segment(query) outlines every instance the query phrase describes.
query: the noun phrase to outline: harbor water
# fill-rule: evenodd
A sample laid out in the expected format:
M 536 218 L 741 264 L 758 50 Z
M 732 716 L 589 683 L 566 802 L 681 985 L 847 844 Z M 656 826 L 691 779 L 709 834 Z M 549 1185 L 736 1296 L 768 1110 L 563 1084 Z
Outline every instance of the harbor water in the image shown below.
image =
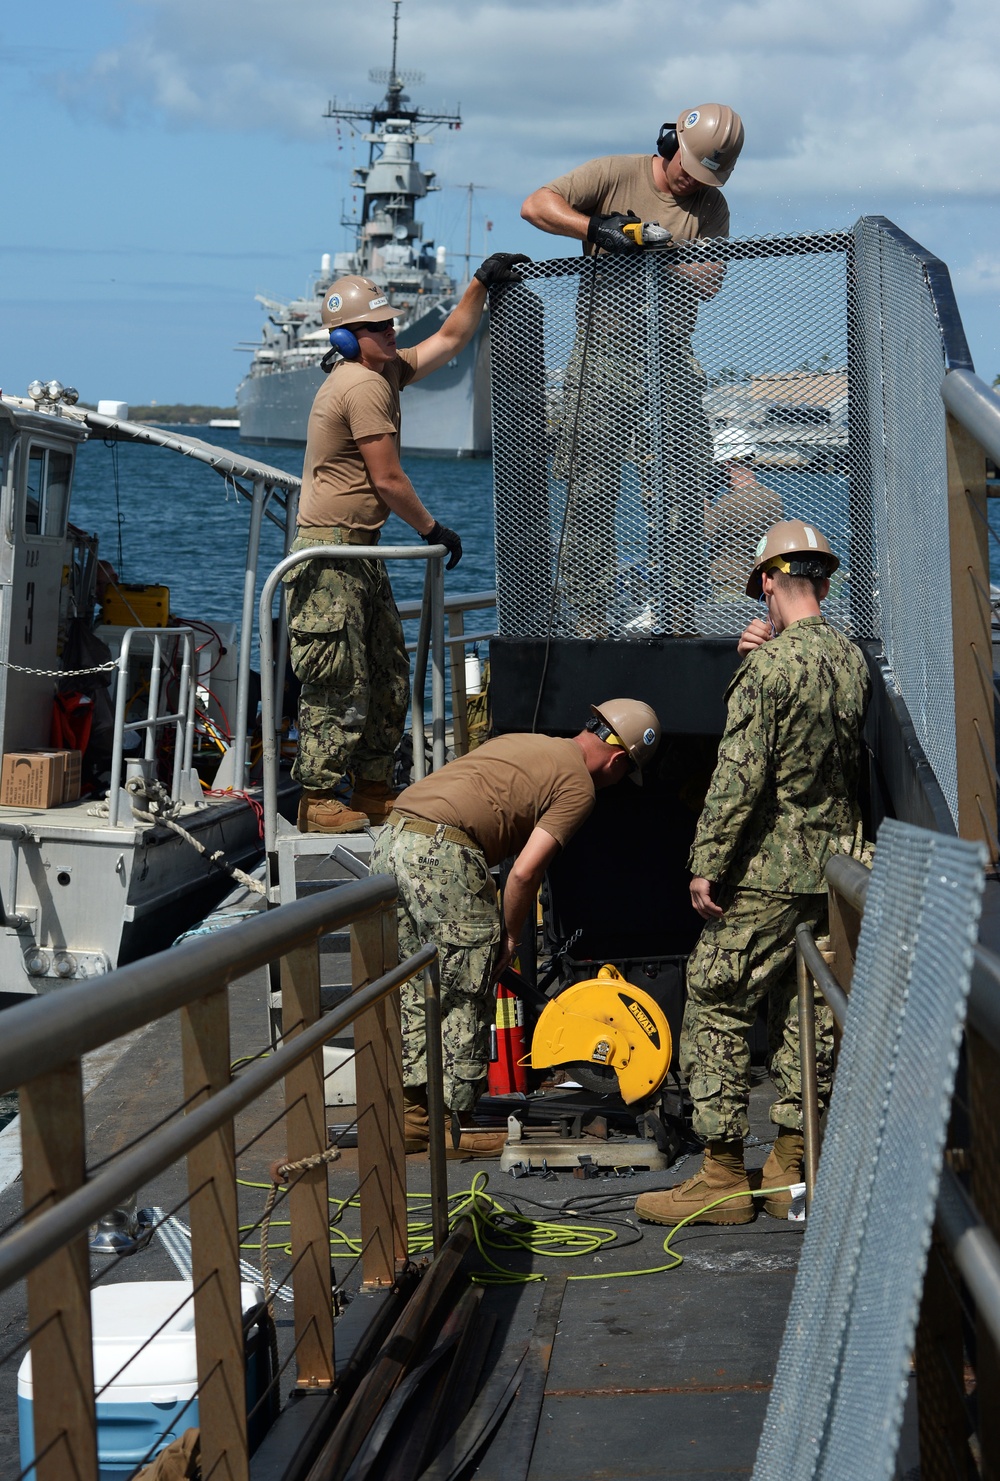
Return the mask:
M 239 620 L 250 505 L 234 485 L 199 462 L 158 454 L 154 449 L 125 443 L 106 444 L 96 439 L 79 449 L 71 516 L 74 524 L 89 533 L 99 532 L 101 557 L 112 564 L 123 582 L 168 585 L 172 615 L 209 621 Z M 445 577 L 447 595 L 493 589 L 495 582 L 493 554 L 492 469 L 489 460 L 418 458 L 403 461 L 423 502 L 440 522 L 458 531 L 463 541 L 463 561 Z M 300 475 L 303 448 L 257 445 L 240 440 L 237 429 L 185 426 L 175 430 Z M 421 597 L 424 562 L 397 562 L 391 573 L 394 591 L 399 602 Z M 265 520 L 256 595 L 283 553 L 280 531 L 272 521 Z M 383 541 L 400 544 L 418 543 L 414 531 L 392 516 L 383 534 Z M 491 626 L 492 614 L 476 614 L 477 631 Z

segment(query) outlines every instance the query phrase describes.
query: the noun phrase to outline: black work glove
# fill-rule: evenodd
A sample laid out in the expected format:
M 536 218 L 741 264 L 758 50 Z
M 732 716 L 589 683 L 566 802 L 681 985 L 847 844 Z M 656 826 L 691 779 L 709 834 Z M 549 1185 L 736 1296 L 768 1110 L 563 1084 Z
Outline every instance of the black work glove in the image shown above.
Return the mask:
M 435 521 L 431 530 L 421 538 L 430 545 L 443 544 L 448 551 L 450 558 L 445 565 L 445 570 L 452 570 L 459 562 L 463 553 L 461 538 L 456 532 Z
M 532 260 L 523 253 L 502 253 L 494 253 L 484 261 L 473 276 L 488 289 L 494 285 L 522 281 L 523 273 L 519 272 L 515 265 L 521 263 L 528 263 Z
M 603 215 L 597 214 L 590 217 L 587 236 L 589 242 L 610 253 L 623 253 L 641 249 L 639 245 L 623 234 L 622 227 L 629 222 L 640 222 L 641 218 L 630 210 L 625 214 L 618 212 Z

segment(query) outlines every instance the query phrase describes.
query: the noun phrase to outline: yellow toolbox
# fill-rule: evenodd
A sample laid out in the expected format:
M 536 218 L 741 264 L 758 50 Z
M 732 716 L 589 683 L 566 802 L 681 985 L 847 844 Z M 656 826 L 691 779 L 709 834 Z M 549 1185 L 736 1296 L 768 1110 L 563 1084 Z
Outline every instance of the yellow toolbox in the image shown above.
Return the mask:
M 169 618 L 169 587 L 160 585 L 118 584 L 111 583 L 108 587 L 103 601 L 102 621 L 105 625 L 148 628 L 166 626 Z

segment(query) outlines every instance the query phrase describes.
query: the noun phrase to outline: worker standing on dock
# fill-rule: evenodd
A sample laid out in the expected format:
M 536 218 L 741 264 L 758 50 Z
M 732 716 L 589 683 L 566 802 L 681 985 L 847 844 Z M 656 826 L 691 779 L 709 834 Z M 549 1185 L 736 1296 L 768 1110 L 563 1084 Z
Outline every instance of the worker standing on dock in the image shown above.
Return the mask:
M 623 463 L 635 464 L 647 506 L 651 570 L 659 575 L 660 626 L 668 630 L 691 630 L 691 572 L 704 571 L 703 508 L 711 489 L 712 442 L 704 410 L 705 378 L 690 345 L 699 303 L 717 293 L 724 276 L 723 265 L 697 262 L 674 264 L 663 287 L 665 313 L 655 337 L 659 347 L 654 391 L 637 370 L 651 329 L 644 315 L 646 292 L 626 294 L 616 275 L 581 279 L 576 344 L 564 377 L 562 433 L 556 448 L 555 473 L 567 481 L 568 514 L 561 566 L 564 591 L 580 636 L 607 635 L 616 581 L 615 517 Z M 729 179 L 744 144 L 743 122 L 730 106 L 711 103 L 683 111 L 675 122 L 661 125 L 655 153 L 595 158 L 535 190 L 522 204 L 521 216 L 545 232 L 582 241 L 584 254 L 634 254 L 645 250 L 643 223 L 659 227 L 673 243 L 729 236 L 730 212 L 720 187 Z M 656 495 L 667 485 L 669 508 Z
M 387 828 L 379 835 L 371 856 L 371 873 L 391 873 L 397 878 L 400 956 L 412 955 L 424 942 L 435 941 L 439 947 L 445 1103 L 453 1118 L 452 1149 L 463 1155 L 499 1155 L 507 1133 L 472 1131 L 472 1110 L 486 1085 L 494 1005 L 491 987 L 516 952 L 547 867 L 593 810 L 596 789 L 613 785 L 627 775 L 641 785 L 643 767 L 656 755 L 661 729 L 655 712 L 640 700 L 616 699 L 591 708 L 593 717 L 573 739 L 519 733 L 498 736 L 401 792 Z M 406 1151 L 419 1151 L 428 1147 L 427 1080 L 422 987 L 413 981 L 402 988 L 404 1106 Z M 515 859 L 504 888 L 502 924 L 491 869 L 509 857 Z
M 804 923 L 818 936 L 827 930 L 826 862 L 834 852 L 861 856 L 864 840 L 858 799 L 862 726 L 872 685 L 861 650 L 824 621 L 820 607 L 839 563 L 824 536 L 810 524 L 791 519 L 774 525 L 760 542 L 745 591 L 767 604 L 768 624 L 753 622 L 738 644 L 745 657 L 729 686 L 727 724 L 689 858 L 692 905 L 706 923 L 688 964 L 686 1000 L 679 1059 L 693 1102 L 693 1128 L 707 1146 L 701 1171 L 672 1189 L 640 1196 L 635 1208 L 641 1219 L 671 1225 L 693 1216 L 695 1222 L 738 1224 L 753 1220 L 754 1208 L 742 1154 L 748 1121 L 750 1058 L 747 1037 L 762 999 L 768 997 L 769 1072 L 779 1093 L 769 1113 L 779 1132 L 763 1171 L 762 1188 L 786 1187 L 803 1179 L 801 1071 L 796 1003 L 795 930 Z M 817 1009 L 817 1079 L 820 1110 L 829 1099 L 832 1070 L 832 1023 L 826 1006 Z M 775 1217 L 786 1217 L 791 1196 L 775 1191 L 763 1205 Z M 705 1206 L 730 1194 L 728 1201 L 704 1212 Z
M 463 554 L 460 535 L 439 523 L 420 500 L 400 463 L 400 391 L 447 365 L 469 343 L 479 323 L 490 285 L 516 279 L 517 255 L 497 253 L 483 262 L 455 308 L 436 332 L 412 347 L 397 348 L 390 300 L 372 280 L 357 276 L 340 277 L 327 291 L 321 313 L 334 347 L 323 366 L 331 372 L 315 396 L 309 419 L 294 552 L 325 545 L 376 545 L 388 515 L 393 511 L 430 544 L 443 544 L 450 554 L 446 569 L 455 567 Z M 316 560 L 297 565 L 285 577 L 292 669 L 301 683 L 298 754 L 291 774 L 303 786 L 297 821 L 300 832 L 346 833 L 384 821 L 394 797 L 390 779 L 409 701 L 409 664 L 401 625 L 384 562 L 376 559 Z

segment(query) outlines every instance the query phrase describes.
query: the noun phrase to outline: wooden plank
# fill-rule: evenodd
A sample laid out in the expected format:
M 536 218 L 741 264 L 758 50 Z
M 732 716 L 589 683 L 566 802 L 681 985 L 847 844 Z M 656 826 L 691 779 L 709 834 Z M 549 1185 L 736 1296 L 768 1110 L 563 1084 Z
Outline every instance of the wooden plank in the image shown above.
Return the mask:
M 35 1469 L 36 1481 L 97 1481 L 98 1474 L 91 1321 L 88 1240 L 84 1233 L 27 1275 L 28 1327 L 35 1334 L 31 1341 L 35 1454 L 42 1456 Z M 85 1135 L 80 1061 L 74 1060 L 21 1086 L 19 1094 L 23 1168 L 23 1202 L 33 1218 L 81 1186 L 85 1179 Z
M 294 1274 L 294 1314 L 298 1387 L 304 1389 L 328 1388 L 335 1378 L 328 1194 L 328 1164 L 291 1174 L 288 1199 Z M 326 1150 L 328 1139 L 325 1102 L 323 1049 L 319 1049 L 285 1077 L 287 1158 L 293 1163 Z M 283 1019 L 289 1026 L 285 1036 L 288 1042 L 320 1018 L 320 976 L 318 947 L 312 943 L 289 953 L 281 962 Z
M 361 1186 L 362 1283 L 368 1288 L 391 1284 L 406 1254 L 405 1152 L 403 1144 L 401 1038 L 399 993 L 395 993 L 357 1017 L 354 1027 L 356 1058 L 359 1181 Z M 352 981 L 355 989 L 377 979 L 399 960 L 394 903 L 379 912 L 354 923 L 352 930 Z
M 972 1190 L 978 1212 L 994 1237 L 1000 1242 L 1000 1057 L 987 1041 L 972 1029 L 967 1030 L 971 1140 Z M 1000 1477 L 1000 1409 L 994 1399 L 1000 1392 L 1000 1353 L 984 1322 L 976 1315 L 976 1388 L 982 1477 L 995 1481 Z
M 954 679 L 959 836 L 985 842 L 993 865 L 997 864 L 995 755 L 988 533 L 984 451 L 972 435 L 948 412 L 946 416 L 948 496 L 954 661 Z
M 244 1345 L 240 1291 L 238 1213 L 235 1177 L 234 1127 L 230 1121 L 188 1154 L 188 1166 L 198 1381 L 202 1473 L 216 1481 L 248 1481 L 249 1469 L 247 1436 Z M 230 1082 L 229 990 L 221 989 L 180 1012 L 185 1101 L 191 1110 Z

